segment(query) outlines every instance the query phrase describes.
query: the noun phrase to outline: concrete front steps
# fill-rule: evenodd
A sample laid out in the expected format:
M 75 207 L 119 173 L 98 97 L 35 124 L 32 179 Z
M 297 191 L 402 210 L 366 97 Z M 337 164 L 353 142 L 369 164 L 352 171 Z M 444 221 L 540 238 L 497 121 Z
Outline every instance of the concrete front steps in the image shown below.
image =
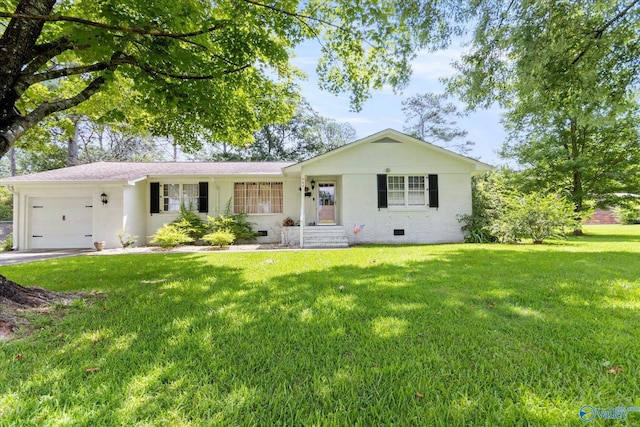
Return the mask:
M 326 225 L 328 226 L 306 226 L 304 229 L 304 241 L 303 248 L 345 248 L 349 247 L 347 237 L 344 228 L 341 226 L 336 225 L 332 226 Z

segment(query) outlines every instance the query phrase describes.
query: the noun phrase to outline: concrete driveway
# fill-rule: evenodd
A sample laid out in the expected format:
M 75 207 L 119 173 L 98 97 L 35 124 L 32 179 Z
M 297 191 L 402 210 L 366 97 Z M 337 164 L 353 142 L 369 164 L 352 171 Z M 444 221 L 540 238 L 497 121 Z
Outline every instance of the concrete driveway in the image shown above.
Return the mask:
M 96 251 L 95 250 L 89 249 L 66 249 L 64 250 L 48 250 L 26 251 L 18 251 L 0 252 L 0 266 L 11 265 L 43 260 L 64 257 L 79 255 Z

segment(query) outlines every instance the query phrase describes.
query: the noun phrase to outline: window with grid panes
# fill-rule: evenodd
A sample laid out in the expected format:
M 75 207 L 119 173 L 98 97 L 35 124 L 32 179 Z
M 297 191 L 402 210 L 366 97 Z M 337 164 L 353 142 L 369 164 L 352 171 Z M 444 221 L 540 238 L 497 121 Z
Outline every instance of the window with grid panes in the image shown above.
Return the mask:
M 187 210 L 194 211 L 198 211 L 199 197 L 199 184 L 162 184 L 162 204 L 164 212 L 179 212 L 182 204 Z
M 427 193 L 426 176 L 390 176 L 387 176 L 387 185 L 388 207 L 426 207 L 428 198 Z
M 163 184 L 163 212 L 172 212 L 179 211 L 180 207 L 180 184 Z
M 283 213 L 283 182 L 236 182 L 234 185 L 234 213 L 258 214 Z

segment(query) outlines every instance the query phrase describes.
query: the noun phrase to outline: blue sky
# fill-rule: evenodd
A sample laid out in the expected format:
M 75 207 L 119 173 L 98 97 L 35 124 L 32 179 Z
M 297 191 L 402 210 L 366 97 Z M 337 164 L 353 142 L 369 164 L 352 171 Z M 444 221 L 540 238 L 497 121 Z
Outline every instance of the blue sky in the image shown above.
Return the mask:
M 302 94 L 316 111 L 325 117 L 329 117 L 341 122 L 348 122 L 356 129 L 358 139 L 387 128 L 392 128 L 402 132 L 404 125 L 404 115 L 401 109 L 401 101 L 411 96 L 427 92 L 444 93 L 444 86 L 439 79 L 452 75 L 454 71 L 451 63 L 458 59 L 463 52 L 461 48 L 455 47 L 432 53 L 420 52 L 412 64 L 413 74 L 410 84 L 400 93 L 395 94 L 391 89 L 384 89 L 373 93 L 370 99 L 365 102 L 361 111 L 357 113 L 350 111 L 348 93 L 336 96 L 318 89 L 315 67 L 317 60 L 317 46 L 307 44 L 296 49 L 297 57 L 292 61 L 294 65 L 302 69 L 309 77 L 308 81 L 302 83 Z M 488 110 L 482 110 L 472 113 L 469 117 L 458 120 L 459 127 L 468 132 L 468 138 L 476 143 L 470 155 L 490 164 L 497 165 L 502 163 L 495 152 L 502 144 L 505 138 L 505 131 L 500 122 L 500 109 L 495 107 Z

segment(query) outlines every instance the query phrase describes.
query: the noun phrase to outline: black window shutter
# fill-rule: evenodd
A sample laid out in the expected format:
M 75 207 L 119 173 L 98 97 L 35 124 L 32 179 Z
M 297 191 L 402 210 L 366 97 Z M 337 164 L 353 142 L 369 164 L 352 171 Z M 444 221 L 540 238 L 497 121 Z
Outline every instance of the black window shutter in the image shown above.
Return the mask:
M 150 212 L 151 214 L 160 212 L 160 182 L 150 182 Z
M 388 208 L 387 189 L 387 174 L 378 174 L 377 177 L 378 202 L 378 208 Z
M 199 185 L 199 198 L 198 211 L 201 212 L 207 213 L 208 211 L 208 182 L 200 182 Z
M 439 207 L 438 184 L 438 175 L 431 174 L 428 175 L 429 195 L 429 207 L 433 207 L 437 208 Z

